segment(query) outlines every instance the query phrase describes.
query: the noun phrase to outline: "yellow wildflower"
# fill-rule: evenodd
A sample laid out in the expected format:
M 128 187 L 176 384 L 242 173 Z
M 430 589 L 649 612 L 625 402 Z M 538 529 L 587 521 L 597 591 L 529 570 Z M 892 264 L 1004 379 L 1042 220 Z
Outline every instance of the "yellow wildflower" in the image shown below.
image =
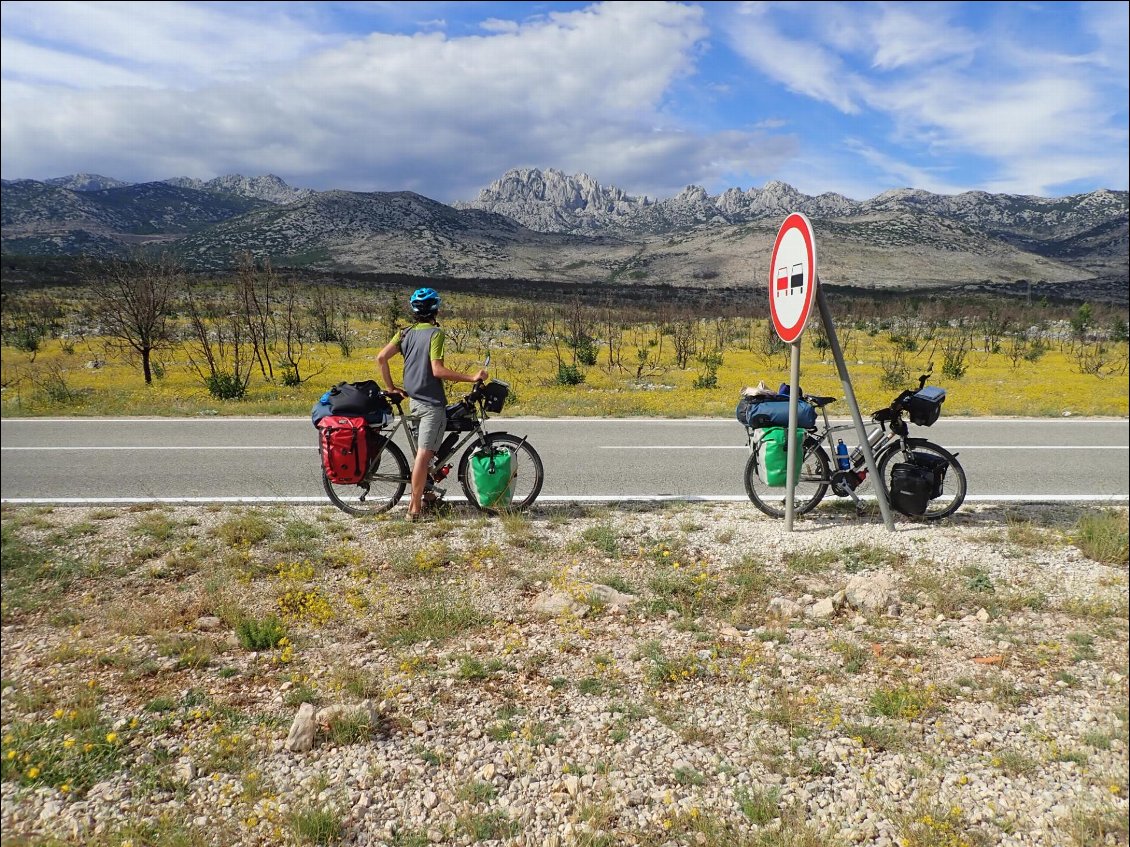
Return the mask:
M 117 742 L 118 736 L 116 732 L 108 732 L 105 737 L 108 743 L 113 744 Z
M 73 748 L 77 743 L 75 739 L 71 737 L 67 737 L 63 743 L 63 747 L 67 749 Z
M 40 772 L 39 768 L 34 766 L 28 770 L 27 775 L 29 779 L 35 779 L 39 776 Z

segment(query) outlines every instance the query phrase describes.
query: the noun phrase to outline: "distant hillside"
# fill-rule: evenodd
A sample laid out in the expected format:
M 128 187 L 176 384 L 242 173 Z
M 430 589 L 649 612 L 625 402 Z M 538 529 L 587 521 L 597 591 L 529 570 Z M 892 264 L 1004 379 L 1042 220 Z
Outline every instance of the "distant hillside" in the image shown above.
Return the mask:
M 2 252 L 11 255 L 124 255 L 139 248 L 171 250 L 193 269 L 228 268 L 246 250 L 281 266 L 430 276 L 439 278 L 518 279 L 557 284 L 746 288 L 762 279 L 779 222 L 792 210 L 808 214 L 817 233 L 820 277 L 831 283 L 861 287 L 1001 289 L 1042 286 L 1060 296 L 1126 298 L 1130 245 L 1127 192 L 1099 191 L 1059 199 L 973 192 L 947 196 L 911 189 L 893 190 L 861 203 L 831 192 L 811 198 L 778 181 L 757 189 L 729 189 L 714 197 L 696 185 L 664 200 L 633 196 L 584 175 L 568 176 L 556 170 L 514 169 L 483 190 L 474 202 L 447 205 L 410 192 L 313 191 L 292 188 L 277 177 L 226 176 L 205 182 L 183 178 L 131 185 L 106 177 L 82 174 L 50 181 L 4 181 L 2 188 Z

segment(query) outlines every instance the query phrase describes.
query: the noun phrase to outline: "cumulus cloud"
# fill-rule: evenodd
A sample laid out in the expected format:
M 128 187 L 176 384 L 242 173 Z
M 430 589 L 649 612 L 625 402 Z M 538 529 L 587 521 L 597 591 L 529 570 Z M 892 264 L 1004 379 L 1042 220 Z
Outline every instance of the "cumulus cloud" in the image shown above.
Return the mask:
M 144 3 L 128 10 L 96 4 L 85 11 L 90 31 L 72 23 L 53 32 L 70 50 L 80 46 L 103 71 L 98 75 L 60 69 L 45 75 L 38 57 L 5 54 L 2 150 L 4 177 L 57 175 L 61 167 L 140 179 L 156 179 L 181 174 L 204 177 L 226 172 L 276 172 L 301 185 L 372 190 L 414 190 L 445 201 L 470 197 L 509 167 L 523 164 L 583 171 L 601 162 L 600 179 L 655 194 L 679 189 L 683 178 L 698 181 L 736 161 L 771 161 L 782 145 L 764 143 L 764 134 L 736 132 L 692 136 L 660 116 L 672 82 L 695 72 L 695 46 L 708 35 L 700 8 L 680 3 L 606 3 L 506 26 L 487 22 L 486 34 L 452 37 L 439 32 L 336 37 L 312 35 L 284 16 L 250 21 L 222 6 Z M 53 3 L 23 15 L 22 27 L 4 24 L 33 50 L 31 30 L 52 30 L 67 14 Z M 135 36 L 109 56 L 96 48 L 126 13 L 138 19 Z
M 763 76 L 852 118 L 858 130 L 842 133 L 840 151 L 824 150 L 827 159 L 843 165 L 842 152 L 855 154 L 856 164 L 896 184 L 955 191 L 974 188 L 1045 195 L 1081 181 L 1109 180 L 1107 187 L 1125 187 L 1127 142 L 1126 121 L 1127 4 L 1067 4 L 1051 9 L 1010 4 L 984 12 L 977 26 L 956 20 L 962 4 L 819 3 L 809 7 L 815 13 L 800 16 L 794 3 L 749 3 L 725 25 L 735 49 Z M 1078 30 L 1055 32 L 1056 23 L 1077 8 L 1082 21 Z M 859 140 L 865 122 L 868 130 L 866 142 Z
M 0 164 L 5 178 L 44 178 L 82 171 L 135 180 L 273 172 L 302 187 L 416 191 L 442 201 L 469 199 L 510 167 L 556 168 L 654 197 L 667 197 L 693 182 L 713 190 L 782 178 L 810 194 L 833 190 L 859 199 L 905 184 L 1050 193 L 1074 180 L 1107 181 L 1108 187 L 1124 187 L 1126 178 L 1127 4 L 982 4 L 605 2 L 561 11 L 549 6 L 442 3 L 310 3 L 86 2 L 57 0 L 5 4 L 0 47 Z M 1077 8 L 1070 44 L 1048 37 L 1038 45 L 1014 26 L 1018 16 Z M 984 5 L 996 11 L 976 26 L 960 16 Z

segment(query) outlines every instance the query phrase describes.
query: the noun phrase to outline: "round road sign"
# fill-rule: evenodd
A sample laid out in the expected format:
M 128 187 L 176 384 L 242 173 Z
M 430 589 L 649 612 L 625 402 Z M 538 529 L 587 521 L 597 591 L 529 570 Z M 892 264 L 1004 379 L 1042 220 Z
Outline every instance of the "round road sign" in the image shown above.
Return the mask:
M 815 241 L 810 223 L 803 213 L 791 213 L 782 225 L 777 235 L 772 253 L 769 283 L 770 314 L 777 333 L 784 342 L 793 343 L 800 338 L 814 302 L 817 279 Z

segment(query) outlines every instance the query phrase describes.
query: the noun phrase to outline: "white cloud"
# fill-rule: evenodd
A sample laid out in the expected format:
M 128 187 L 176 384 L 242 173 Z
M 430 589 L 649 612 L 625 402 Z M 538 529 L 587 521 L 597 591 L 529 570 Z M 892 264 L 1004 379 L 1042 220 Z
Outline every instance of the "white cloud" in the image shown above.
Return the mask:
M 1035 28 L 1049 24 L 1045 9 L 1007 7 L 1007 22 L 994 20 L 990 11 L 980 18 L 981 28 L 954 18 L 965 11 L 959 4 L 821 3 L 804 7 L 813 14 L 801 15 L 794 3 L 752 3 L 727 23 L 734 48 L 760 73 L 817 103 L 827 103 L 859 127 L 842 143 L 878 181 L 947 193 L 998 184 L 1018 193 L 1049 194 L 1074 180 L 1110 178 L 1109 187 L 1125 186 L 1126 160 L 1127 3 L 1078 4 L 1086 26 L 1060 40 L 1073 48 L 1039 45 L 1024 26 L 1026 14 Z M 1077 47 L 1089 35 L 1094 49 Z M 838 159 L 826 150 L 818 159 Z
M 944 15 L 945 8 L 926 4 L 915 4 L 911 7 L 900 5 L 880 5 L 877 16 L 869 27 L 874 67 L 885 70 L 928 64 L 955 57 L 967 57 L 978 43 L 976 37 L 963 28 L 950 26 Z
M 743 5 L 729 21 L 726 35 L 732 49 L 766 76 L 798 93 L 830 104 L 844 113 L 857 113 L 854 76 L 836 54 L 812 41 L 788 36 L 772 21 L 768 4 L 750 3 Z M 796 13 L 798 4 L 781 4 Z
M 720 191 L 732 178 L 783 179 L 811 194 L 833 189 L 860 199 L 893 186 L 970 188 L 1003 183 L 1022 193 L 1054 192 L 1070 166 L 1115 188 L 1125 185 L 1126 131 L 1126 6 L 1123 2 L 1079 5 L 1090 41 L 1073 51 L 1034 47 L 1021 31 L 979 31 L 958 16 L 970 7 L 948 3 L 750 3 L 608 2 L 565 11 L 534 4 L 481 20 L 475 3 L 109 3 L 68 1 L 4 3 L 1 61 L 0 162 L 5 178 L 54 176 L 85 170 L 134 180 L 274 171 L 298 186 L 363 190 L 414 190 L 440 200 L 467 199 L 511 166 L 532 166 L 580 172 L 638 194 L 666 197 L 692 182 Z M 715 60 L 733 58 L 726 45 L 753 69 L 707 76 Z M 345 32 L 363 22 L 383 24 L 386 31 Z
M 146 75 L 94 58 L 90 58 L 51 48 L 38 46 L 6 37 L 0 37 L 0 59 L 5 75 L 27 82 L 74 87 L 77 81 L 81 81 L 83 87 L 90 88 L 121 86 L 155 86 L 160 84 Z
M 4 27 L 8 41 L 72 54 L 145 77 L 149 86 L 196 87 L 219 77 L 245 78 L 254 76 L 262 70 L 292 60 L 326 44 L 329 40 L 272 9 L 236 4 L 205 4 L 182 2 L 79 2 L 72 0 L 4 4 Z M 85 89 L 105 86 L 104 73 L 90 77 L 77 66 L 72 74 L 61 68 L 51 72 L 57 83 Z M 35 57 L 16 54 L 2 57 L 4 74 L 43 75 L 42 65 Z

